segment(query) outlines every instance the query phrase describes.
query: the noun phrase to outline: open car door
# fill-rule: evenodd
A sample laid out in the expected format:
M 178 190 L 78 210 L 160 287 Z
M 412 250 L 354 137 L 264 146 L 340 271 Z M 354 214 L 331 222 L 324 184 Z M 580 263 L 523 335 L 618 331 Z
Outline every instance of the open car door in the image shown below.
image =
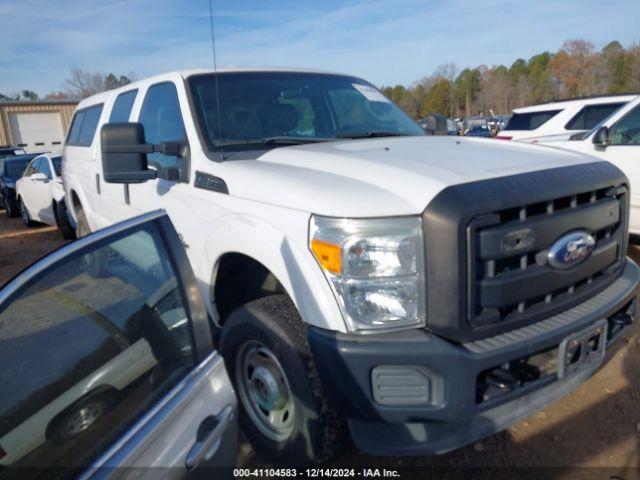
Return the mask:
M 0 293 L 0 479 L 89 477 L 106 478 L 180 478 L 198 473 L 217 478 L 230 476 L 235 463 L 237 443 L 236 399 L 221 357 L 213 348 L 208 320 L 191 267 L 176 232 L 165 212 L 158 211 L 115 225 L 78 240 L 49 255 L 15 277 Z

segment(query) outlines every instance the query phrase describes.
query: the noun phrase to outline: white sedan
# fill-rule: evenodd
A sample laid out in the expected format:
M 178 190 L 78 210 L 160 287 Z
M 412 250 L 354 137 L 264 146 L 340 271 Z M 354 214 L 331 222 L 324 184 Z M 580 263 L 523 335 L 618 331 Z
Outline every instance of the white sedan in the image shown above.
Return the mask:
M 23 221 L 27 227 L 33 226 L 38 222 L 58 227 L 65 239 L 75 239 L 75 232 L 68 218 L 61 177 L 61 156 L 45 153 L 34 158 L 27 167 L 23 175 L 16 183 L 16 196 Z

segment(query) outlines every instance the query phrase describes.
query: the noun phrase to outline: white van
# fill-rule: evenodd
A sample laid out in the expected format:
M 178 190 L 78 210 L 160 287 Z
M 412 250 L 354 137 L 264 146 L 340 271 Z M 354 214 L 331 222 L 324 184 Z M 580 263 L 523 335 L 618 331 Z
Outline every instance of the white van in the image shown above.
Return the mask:
M 181 237 L 213 323 L 220 333 L 220 348 L 240 399 L 240 422 L 248 438 L 267 458 L 299 463 L 322 461 L 336 452 L 346 427 L 360 450 L 375 454 L 423 454 L 447 452 L 510 426 L 578 386 L 603 364 L 606 350 L 634 317 L 639 268 L 627 258 L 628 181 L 614 165 L 576 153 L 521 143 L 457 137 L 431 137 L 370 83 L 349 75 L 297 70 L 237 69 L 170 72 L 85 99 L 78 105 L 63 152 L 63 175 L 67 201 L 81 236 L 142 212 L 164 207 Z
M 566 140 L 572 135 L 588 131 L 625 104 L 635 99 L 638 95 L 610 95 L 584 98 L 555 102 L 520 108 L 513 110 L 513 115 L 506 126 L 496 138 L 504 140 L 511 140 L 535 143 L 543 143 Z

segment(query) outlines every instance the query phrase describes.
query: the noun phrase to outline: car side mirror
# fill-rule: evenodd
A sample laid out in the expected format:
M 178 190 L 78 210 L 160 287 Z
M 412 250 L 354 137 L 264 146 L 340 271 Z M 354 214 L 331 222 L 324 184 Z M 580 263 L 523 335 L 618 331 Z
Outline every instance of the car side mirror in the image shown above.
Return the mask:
M 144 128 L 141 123 L 106 123 L 100 130 L 100 140 L 102 151 L 102 174 L 106 183 L 141 183 L 156 178 L 157 172 L 149 168 L 147 160 L 147 153 L 153 153 L 153 146 L 145 142 L 144 133 Z
M 45 174 L 41 172 L 36 172 L 30 176 L 31 181 L 45 182 L 49 180 L 46 174 Z
M 592 142 L 596 147 L 606 148 L 608 144 L 609 131 L 607 127 L 603 126 L 595 133 L 593 137 Z

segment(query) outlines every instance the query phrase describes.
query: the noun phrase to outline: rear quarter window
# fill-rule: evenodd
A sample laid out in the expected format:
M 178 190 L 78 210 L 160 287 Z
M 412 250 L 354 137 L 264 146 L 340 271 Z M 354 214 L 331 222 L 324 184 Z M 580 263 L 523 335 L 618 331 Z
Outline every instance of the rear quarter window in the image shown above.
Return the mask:
M 99 104 L 76 112 L 65 144 L 73 146 L 89 146 L 92 144 L 100 117 L 102 112 L 103 104 Z
M 551 110 L 547 111 L 543 111 L 522 113 L 514 113 L 504 130 L 534 130 L 538 128 L 562 111 L 560 110 Z
M 590 130 L 600 123 L 626 103 L 623 102 L 619 102 L 615 103 L 589 105 L 584 107 L 566 124 L 565 128 L 569 130 Z

